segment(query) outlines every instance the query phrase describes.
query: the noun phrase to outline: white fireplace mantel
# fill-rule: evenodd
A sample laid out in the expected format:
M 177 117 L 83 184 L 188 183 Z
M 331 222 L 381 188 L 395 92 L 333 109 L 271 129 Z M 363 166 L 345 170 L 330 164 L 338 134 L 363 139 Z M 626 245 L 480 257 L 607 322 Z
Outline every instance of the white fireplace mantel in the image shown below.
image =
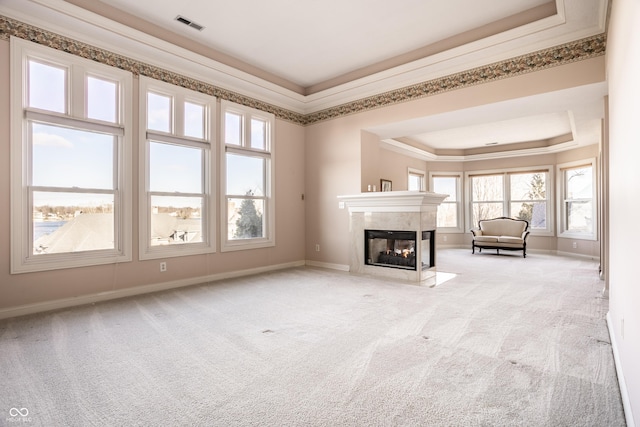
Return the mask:
M 337 196 L 340 204 L 344 203 L 351 213 L 356 212 L 422 212 L 427 208 L 439 205 L 449 195 L 430 192 L 408 191 L 392 191 L 390 192 L 371 192 L 352 195 L 345 195 Z
M 437 208 L 448 195 L 429 192 L 407 191 L 394 191 L 390 192 L 371 192 L 354 195 L 348 195 L 338 196 L 340 208 L 348 207 L 349 211 L 350 235 L 350 271 L 356 273 L 391 277 L 406 280 L 420 282 L 433 277 L 435 273 L 431 259 L 425 264 L 422 260 L 423 255 L 434 253 L 431 249 L 423 248 L 425 240 L 425 232 L 435 232 L 437 220 Z M 423 268 L 407 269 L 394 268 L 387 265 L 381 266 L 376 261 L 370 262 L 365 257 L 365 230 L 378 230 L 409 231 L 414 232 L 420 244 L 416 244 L 416 259 L 422 262 Z

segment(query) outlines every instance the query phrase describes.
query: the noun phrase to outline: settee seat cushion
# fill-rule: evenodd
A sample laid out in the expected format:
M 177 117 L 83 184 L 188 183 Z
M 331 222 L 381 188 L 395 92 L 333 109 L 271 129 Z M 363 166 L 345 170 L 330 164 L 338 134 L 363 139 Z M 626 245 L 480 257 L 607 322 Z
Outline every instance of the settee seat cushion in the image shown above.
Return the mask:
M 517 244 L 521 245 L 525 242 L 524 241 L 523 239 L 519 237 L 505 236 L 500 236 L 497 241 L 500 243 L 504 243 Z
M 473 239 L 477 242 L 492 243 L 497 243 L 499 240 L 499 236 L 481 235 L 477 236 Z

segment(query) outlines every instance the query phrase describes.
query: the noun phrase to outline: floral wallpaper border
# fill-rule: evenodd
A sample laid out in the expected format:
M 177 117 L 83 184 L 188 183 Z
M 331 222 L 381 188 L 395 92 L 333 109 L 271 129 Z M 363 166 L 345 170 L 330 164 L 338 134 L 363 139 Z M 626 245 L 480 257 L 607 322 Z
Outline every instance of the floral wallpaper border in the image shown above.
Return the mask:
M 135 75 L 142 75 L 214 96 L 226 100 L 274 114 L 277 118 L 301 125 L 308 125 L 347 115 L 422 98 L 453 90 L 506 78 L 604 55 L 606 48 L 606 35 L 602 34 L 495 63 L 398 89 L 305 115 L 301 114 L 191 78 L 75 40 L 0 15 L 0 39 L 8 40 L 10 36 L 14 36 L 131 72 Z

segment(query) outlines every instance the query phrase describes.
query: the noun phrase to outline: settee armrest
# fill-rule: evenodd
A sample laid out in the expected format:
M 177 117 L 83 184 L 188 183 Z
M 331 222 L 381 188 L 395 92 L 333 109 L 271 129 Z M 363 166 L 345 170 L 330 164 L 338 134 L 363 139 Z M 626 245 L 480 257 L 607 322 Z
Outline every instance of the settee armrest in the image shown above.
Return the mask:
M 530 232 L 531 231 L 527 230 L 523 232 L 521 238 L 524 240 L 522 241 L 526 241 L 527 238 Z
M 481 229 L 472 229 L 470 230 L 474 237 L 481 236 L 483 235 L 483 233 Z

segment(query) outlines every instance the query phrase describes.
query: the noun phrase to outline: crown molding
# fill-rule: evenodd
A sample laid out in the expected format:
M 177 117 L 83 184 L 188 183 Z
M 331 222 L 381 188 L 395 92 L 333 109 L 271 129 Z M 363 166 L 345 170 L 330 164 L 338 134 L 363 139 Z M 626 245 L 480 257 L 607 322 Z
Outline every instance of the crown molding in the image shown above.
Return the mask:
M 544 49 L 486 64 L 499 56 L 486 55 L 489 48 L 519 41 L 520 32 L 541 31 L 566 24 L 568 2 L 575 6 L 575 0 L 557 0 L 558 15 L 482 40 L 480 44 L 473 43 L 312 95 L 304 96 L 115 22 L 61 0 L 6 0 L 0 7 L 0 39 L 7 39 L 11 36 L 17 37 L 126 70 L 136 75 L 143 75 L 271 113 L 280 119 L 301 125 L 308 125 L 340 117 L 426 97 L 457 89 L 520 75 L 595 57 L 605 54 L 607 36 L 604 32 L 606 5 L 600 8 L 597 24 L 562 35 L 566 38 L 589 34 L 584 38 L 567 42 Z M 558 36 L 540 40 L 542 45 L 558 41 Z M 510 56 L 517 50 L 514 45 L 511 50 L 503 51 L 500 56 Z M 485 63 L 470 70 L 470 65 Z M 593 36 L 593 32 L 601 29 L 600 33 Z M 67 25 L 72 21 L 78 25 Z
M 485 160 L 489 160 L 547 154 L 553 154 L 579 147 L 579 143 L 573 139 L 565 142 L 543 147 L 498 151 L 487 153 L 452 155 L 440 155 L 399 141 L 395 139 L 389 138 L 380 141 L 380 147 L 395 152 L 424 161 L 441 162 L 463 162 Z

